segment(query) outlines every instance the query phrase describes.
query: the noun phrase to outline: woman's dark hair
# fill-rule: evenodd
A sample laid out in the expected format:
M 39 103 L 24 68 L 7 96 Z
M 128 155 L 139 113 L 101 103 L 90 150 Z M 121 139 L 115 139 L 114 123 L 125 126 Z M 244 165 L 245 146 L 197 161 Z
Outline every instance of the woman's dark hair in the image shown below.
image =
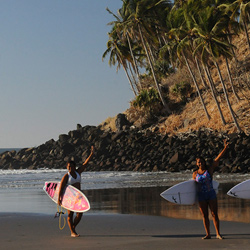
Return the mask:
M 205 169 L 207 169 L 206 160 L 201 156 L 199 156 L 195 158 L 197 159 L 195 160 L 199 159 L 204 163 Z
M 76 163 L 74 161 L 70 160 L 66 163 L 68 163 L 72 166 L 76 167 Z

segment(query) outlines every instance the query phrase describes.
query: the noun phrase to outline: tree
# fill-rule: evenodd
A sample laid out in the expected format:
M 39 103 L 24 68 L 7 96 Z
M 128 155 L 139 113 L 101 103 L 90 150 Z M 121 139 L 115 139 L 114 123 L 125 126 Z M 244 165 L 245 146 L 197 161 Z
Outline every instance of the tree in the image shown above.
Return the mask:
M 239 20 L 240 25 L 241 24 L 246 36 L 248 45 L 250 50 L 250 38 L 249 38 L 247 25 L 250 20 L 250 2 L 247 0 L 237 0 L 230 4 L 222 4 L 218 7 L 223 9 L 230 15 L 232 19 Z
M 137 76 L 139 90 L 139 92 L 142 88 L 140 80 L 140 76 L 136 59 L 135 58 L 133 49 L 131 44 L 131 40 L 128 33 L 124 28 L 124 25 L 123 25 L 126 21 L 127 16 L 126 16 L 124 4 L 125 6 L 126 4 L 125 0 L 123 6 L 123 7 L 118 10 L 118 14 L 116 15 L 108 8 L 105 9 L 117 20 L 108 23 L 108 25 L 114 25 L 112 26 L 116 27 L 116 32 L 119 33 L 119 36 L 121 40 L 124 39 L 126 39 L 128 44 L 130 53 L 133 60 L 131 63 L 133 66 L 133 68 Z
M 152 13 L 157 8 L 164 4 L 164 7 L 167 1 L 151 0 L 130 0 L 128 2 L 126 11 L 129 13 L 126 24 L 126 28 L 129 29 L 131 34 L 133 33 L 137 38 L 137 41 L 140 41 L 142 43 L 147 60 L 158 92 L 162 103 L 164 107 L 169 115 L 171 111 L 164 98 L 161 90 L 159 84 L 158 80 L 155 73 L 152 61 L 152 56 L 153 54 L 148 41 L 146 37 L 150 35 L 150 39 L 156 41 L 155 36 L 152 29 L 152 24 L 153 22 L 157 23 L 156 18 Z
M 104 53 L 102 57 L 102 61 L 108 54 L 110 54 L 109 61 L 109 66 L 116 65 L 117 62 L 118 64 L 117 69 L 119 69 L 120 65 L 122 65 L 126 75 L 130 84 L 130 86 L 135 96 L 137 96 L 137 92 L 136 91 L 133 83 L 130 76 L 129 75 L 127 69 L 127 64 L 122 55 L 124 55 L 125 51 L 126 51 L 126 47 L 119 43 L 115 29 L 114 28 L 113 32 L 109 33 L 109 40 L 107 43 L 107 49 Z
M 187 51 L 192 51 L 192 45 L 191 47 L 192 42 L 192 38 L 189 33 L 190 27 L 190 25 L 186 23 L 191 19 L 185 17 L 186 10 L 186 7 L 190 7 L 191 6 L 185 5 L 184 3 L 185 7 L 173 10 L 172 10 L 171 14 L 171 18 L 172 22 L 175 26 L 172 25 L 172 29 L 168 32 L 168 36 L 172 39 L 172 45 L 176 46 L 176 51 L 179 59 L 184 61 L 193 80 L 196 89 L 202 105 L 208 120 L 210 120 L 210 116 L 208 112 L 204 101 L 195 76 L 188 60 L 187 53 Z M 174 44 L 173 42 L 174 40 L 175 42 Z
M 208 7 L 199 12 L 196 18 L 194 18 L 195 22 L 195 26 L 193 30 L 197 36 L 194 42 L 196 46 L 194 53 L 200 52 L 203 63 L 207 59 L 207 55 L 209 55 L 217 69 L 219 75 L 223 90 L 226 101 L 231 115 L 235 125 L 238 131 L 242 131 L 241 130 L 238 123 L 231 106 L 228 96 L 223 78 L 217 61 L 220 56 L 227 57 L 231 57 L 230 48 L 230 44 L 225 41 L 225 34 L 223 31 L 224 24 L 220 18 L 220 13 L 213 7 Z

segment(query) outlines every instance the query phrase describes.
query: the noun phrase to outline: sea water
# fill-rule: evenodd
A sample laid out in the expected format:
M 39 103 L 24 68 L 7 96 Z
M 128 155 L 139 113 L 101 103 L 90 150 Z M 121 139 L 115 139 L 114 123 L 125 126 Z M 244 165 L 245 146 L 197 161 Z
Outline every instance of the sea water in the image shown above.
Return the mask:
M 99 172 L 83 172 L 81 176 L 82 190 L 88 198 L 91 205 L 91 210 L 87 213 L 125 213 L 153 215 L 192 219 L 201 219 L 199 211 L 197 206 L 178 206 L 166 201 L 160 197 L 160 193 L 171 186 L 178 183 L 192 178 L 192 172 L 188 171 L 172 173 L 168 172 L 138 172 L 126 171 L 122 172 L 114 171 L 101 171 Z M 54 214 L 57 209 L 57 205 L 44 193 L 43 188 L 45 181 L 60 181 L 63 176 L 68 171 L 65 169 L 43 169 L 35 170 L 22 169 L 18 170 L 0 170 L 0 212 L 29 213 Z M 213 178 L 220 183 L 219 189 L 218 200 L 220 217 L 225 220 L 232 220 L 237 221 L 250 222 L 250 201 L 233 198 L 226 195 L 227 191 L 239 182 L 250 179 L 250 174 L 221 174 L 215 173 Z
M 125 188 L 134 188 L 167 186 L 171 186 L 178 183 L 192 178 L 192 172 L 188 171 L 172 173 L 168 172 L 142 172 L 124 171 L 120 172 L 116 171 L 102 171 L 98 172 L 82 172 L 82 189 L 87 190 Z M 0 189 L 41 189 L 46 181 L 60 181 L 64 174 L 67 173 L 66 169 L 46 169 L 32 170 L 22 169 L 20 170 L 0 170 Z M 250 174 L 219 174 L 215 173 L 213 178 L 221 183 L 236 182 L 240 182 L 244 180 L 250 179 Z
M 82 190 L 88 198 L 91 205 L 91 209 L 88 213 L 121 213 L 142 214 L 191 219 L 201 219 L 200 213 L 197 206 L 178 206 L 167 201 L 160 197 L 160 193 L 169 187 L 182 181 L 191 179 L 192 175 L 191 171 L 180 172 L 176 173 L 164 172 L 108 172 L 83 172 L 81 178 Z M 37 213 L 54 215 L 57 209 L 57 205 L 44 193 L 43 188 L 45 181 L 60 181 L 64 174 L 67 172 L 66 169 L 56 170 L 50 169 L 26 170 L 0 170 L 0 212 L 25 213 Z M 235 199 L 226 195 L 226 193 L 231 187 L 240 182 L 250 178 L 250 174 L 219 174 L 215 173 L 214 177 L 220 184 L 218 198 L 220 218 L 227 220 L 250 222 L 250 204 L 248 200 Z
M 159 172 L 148 172 L 118 171 L 102 171 L 98 172 L 82 172 L 82 189 L 87 190 L 125 188 L 153 187 L 166 186 L 171 186 L 179 182 L 187 180 L 192 178 L 192 171 L 185 171 L 172 173 L 163 171 Z M 63 175 L 67 172 L 66 169 L 57 170 L 59 169 L 49 169 L 29 170 L 25 169 L 17 170 L 0 170 L 0 189 L 41 189 L 43 186 L 45 181 L 60 181 Z M 247 179 L 250 179 L 250 174 L 218 174 L 216 172 L 213 178 L 221 183 L 236 182 L 240 182 Z M 21 148 L 0 148 L 0 153 L 13 150 L 19 151 Z
M 20 148 L 0 148 L 0 154 L 7 151 L 11 151 L 14 150 L 18 152 L 18 151 L 22 149 Z

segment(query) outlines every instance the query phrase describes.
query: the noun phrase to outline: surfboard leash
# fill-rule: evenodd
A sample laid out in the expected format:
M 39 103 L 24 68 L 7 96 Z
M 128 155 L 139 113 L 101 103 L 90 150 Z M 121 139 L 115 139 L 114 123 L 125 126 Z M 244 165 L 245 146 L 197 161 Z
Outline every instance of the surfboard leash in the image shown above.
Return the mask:
M 63 208 L 61 206 L 57 205 L 57 212 L 55 214 L 54 218 L 60 217 L 59 218 L 59 229 L 62 230 L 63 230 L 66 224 L 66 220 L 64 216 L 63 218 L 63 213 L 64 215 L 66 211 L 65 208 L 63 212 Z M 62 217 L 64 222 L 63 225 L 64 226 L 61 226 L 62 224 Z

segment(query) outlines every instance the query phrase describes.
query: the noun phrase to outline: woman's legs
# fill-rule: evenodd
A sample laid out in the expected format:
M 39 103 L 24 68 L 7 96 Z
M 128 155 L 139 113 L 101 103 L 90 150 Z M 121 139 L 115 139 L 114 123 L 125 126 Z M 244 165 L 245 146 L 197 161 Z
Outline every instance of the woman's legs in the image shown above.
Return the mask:
M 200 201 L 199 203 L 199 207 L 202 215 L 203 217 L 203 223 L 205 228 L 206 234 L 206 236 L 202 238 L 205 239 L 209 239 L 211 238 L 210 231 L 210 224 L 208 212 L 208 202 L 206 201 Z
M 68 210 L 68 217 L 67 219 L 70 231 L 71 231 L 71 235 L 72 237 L 76 237 L 80 236 L 76 233 L 75 228 L 75 226 L 73 222 L 73 218 L 74 212 Z
M 218 214 L 218 208 L 217 199 L 212 199 L 214 200 L 210 200 L 209 199 L 208 204 L 210 208 L 213 219 L 214 226 L 216 231 L 217 237 L 218 239 L 222 239 L 222 235 L 221 237 L 220 232 L 219 223 L 220 225 Z
M 82 217 L 82 213 L 77 213 L 75 218 L 74 221 L 73 225 L 74 231 L 76 227 L 80 221 Z

